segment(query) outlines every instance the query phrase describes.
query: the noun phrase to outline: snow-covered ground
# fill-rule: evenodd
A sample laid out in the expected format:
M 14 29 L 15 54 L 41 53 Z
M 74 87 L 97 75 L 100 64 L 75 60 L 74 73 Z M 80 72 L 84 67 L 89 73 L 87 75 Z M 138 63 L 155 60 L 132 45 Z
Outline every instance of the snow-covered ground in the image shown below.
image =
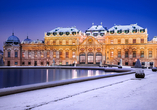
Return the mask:
M 25 92 L 11 95 L 0 97 L 0 110 L 21 110 L 25 109 L 42 110 L 81 110 L 121 110 L 156 110 L 157 108 L 156 106 L 157 102 L 157 72 L 152 72 L 151 70 L 145 69 L 146 77 L 143 79 L 136 79 L 134 74 L 105 78 L 94 80 L 71 84 L 49 88 L 37 90 Z

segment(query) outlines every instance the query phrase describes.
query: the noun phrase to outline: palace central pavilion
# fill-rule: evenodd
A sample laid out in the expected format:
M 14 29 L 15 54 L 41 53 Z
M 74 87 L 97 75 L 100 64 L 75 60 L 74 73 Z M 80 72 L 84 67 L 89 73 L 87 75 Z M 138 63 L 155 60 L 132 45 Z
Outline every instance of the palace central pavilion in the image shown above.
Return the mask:
M 5 66 L 43 66 L 52 65 L 54 61 L 56 65 L 69 65 L 74 63 L 81 64 L 98 64 L 102 61 L 102 64 L 109 64 L 118 65 L 122 58 L 122 65 L 131 66 L 135 65 L 136 60 L 139 59 L 142 63 L 142 65 L 147 66 L 154 65 L 152 66 L 157 66 L 157 39 L 155 36 L 151 41 L 147 41 L 148 36 L 146 28 L 141 27 L 136 24 L 126 25 L 115 25 L 108 29 L 100 25 L 93 25 L 83 33 L 75 27 L 69 28 L 63 28 L 59 27 L 45 33 L 44 41 L 40 40 L 32 40 L 27 37 L 27 38 L 20 42 L 19 38 L 14 35 L 14 33 L 5 41 L 3 49 L 4 53 L 3 58 Z

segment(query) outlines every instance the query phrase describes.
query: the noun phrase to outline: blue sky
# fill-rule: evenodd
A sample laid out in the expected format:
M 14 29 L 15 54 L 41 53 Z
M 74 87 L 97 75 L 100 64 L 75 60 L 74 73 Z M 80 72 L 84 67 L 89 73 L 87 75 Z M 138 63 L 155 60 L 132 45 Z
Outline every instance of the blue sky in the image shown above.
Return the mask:
M 100 0 L 0 0 L 0 49 L 2 49 L 3 43 L 12 33 L 13 29 L 15 34 L 21 41 L 25 39 L 28 33 L 29 38 L 33 40 L 38 39 L 44 40 L 44 33 L 53 29 L 57 27 L 68 27 L 77 26 L 75 27 L 83 32 L 90 27 L 93 23 L 97 25 L 102 22 L 104 27 L 111 28 L 114 24 L 121 25 L 135 24 L 136 22 L 140 26 L 148 29 L 148 35 L 150 40 L 155 36 L 157 36 L 157 5 L 156 7 L 157 1 L 155 0 Z

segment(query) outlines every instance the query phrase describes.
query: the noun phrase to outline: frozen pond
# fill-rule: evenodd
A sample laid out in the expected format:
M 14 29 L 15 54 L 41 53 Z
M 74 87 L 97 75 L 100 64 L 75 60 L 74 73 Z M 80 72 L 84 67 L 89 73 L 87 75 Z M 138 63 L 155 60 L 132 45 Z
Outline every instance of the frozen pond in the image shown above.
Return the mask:
M 87 77 L 99 75 L 106 74 L 111 74 L 115 72 L 106 72 L 103 70 L 92 70 L 74 69 L 0 69 L 0 88 L 12 87 L 17 86 L 25 85 L 39 83 L 55 81 L 61 80 L 72 79 L 76 78 Z

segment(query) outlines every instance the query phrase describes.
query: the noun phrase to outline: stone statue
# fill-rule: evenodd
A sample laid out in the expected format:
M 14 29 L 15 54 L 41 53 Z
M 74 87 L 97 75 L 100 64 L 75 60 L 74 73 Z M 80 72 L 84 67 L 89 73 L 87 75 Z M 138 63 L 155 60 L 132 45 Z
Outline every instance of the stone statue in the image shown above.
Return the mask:
M 134 67 L 137 68 L 142 68 L 141 64 L 139 59 L 137 59 L 137 60 Z
M 53 58 L 53 62 L 52 66 L 55 66 L 55 60 Z
M 100 67 L 102 67 L 102 61 L 100 61 Z
M 122 59 L 120 59 L 120 64 L 118 65 L 122 66 Z

